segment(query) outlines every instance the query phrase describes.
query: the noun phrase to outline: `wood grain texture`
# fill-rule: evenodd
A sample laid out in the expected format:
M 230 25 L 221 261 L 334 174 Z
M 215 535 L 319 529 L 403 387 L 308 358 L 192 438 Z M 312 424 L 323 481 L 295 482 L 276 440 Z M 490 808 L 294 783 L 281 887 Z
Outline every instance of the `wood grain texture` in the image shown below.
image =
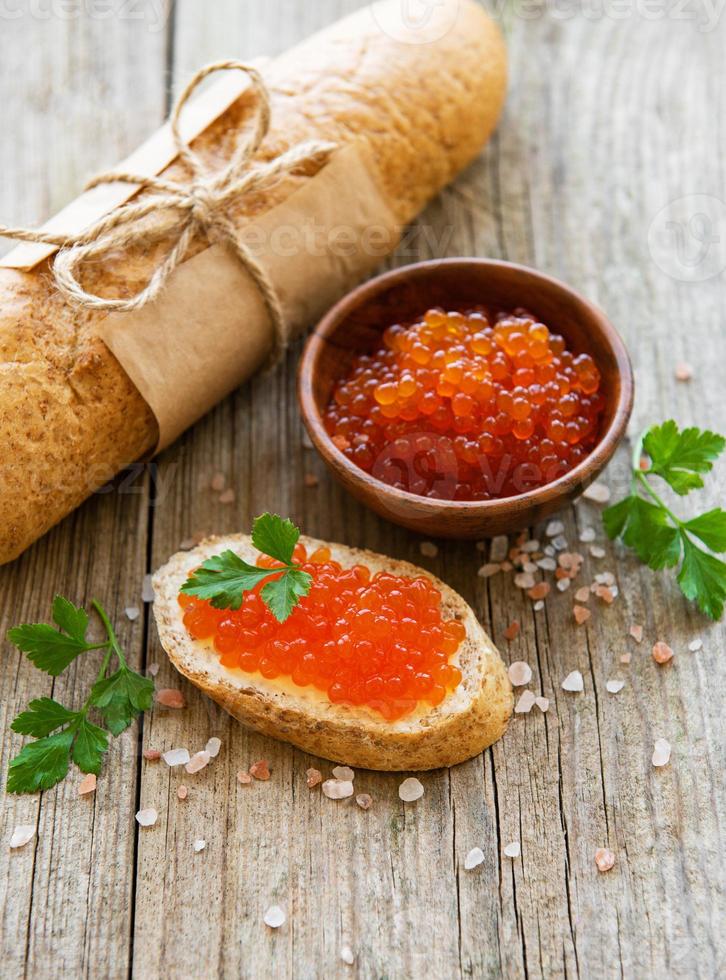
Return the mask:
M 442 542 L 436 559 L 422 559 L 417 537 L 376 518 L 345 495 L 304 441 L 293 389 L 297 348 L 277 372 L 245 385 L 162 457 L 155 508 L 142 496 L 99 496 L 0 575 L 3 626 L 45 614 L 53 590 L 108 601 L 118 623 L 145 567 L 161 564 L 191 533 L 247 530 L 253 516 L 266 508 L 288 514 L 310 533 L 425 564 L 469 600 L 508 661 L 524 659 L 534 668 L 532 689 L 552 699 L 549 711 L 515 718 L 504 740 L 465 766 L 423 776 L 425 797 L 407 808 L 397 798 L 398 777 L 360 773 L 356 785 L 376 800 L 370 811 L 324 799 L 305 785 L 304 770 L 317 760 L 246 731 L 172 674 L 150 626 L 142 648 L 139 623 L 124 630 L 130 653 L 160 663 L 159 684 L 183 688 L 189 707 L 179 712 L 155 709 L 144 722 L 144 746 L 201 748 L 213 733 L 223 740 L 222 754 L 203 774 L 184 778 L 161 763 L 135 763 L 131 742 L 115 749 L 94 801 L 77 801 L 73 782 L 42 797 L 3 801 L 3 842 L 16 824 L 40 817 L 38 848 L 0 856 L 4 975 L 45 978 L 61 966 L 67 975 L 162 977 L 455 977 L 712 978 L 726 972 L 726 886 L 722 857 L 726 810 L 722 697 L 726 673 L 724 625 L 709 625 L 684 602 L 670 578 L 649 572 L 618 547 L 586 562 L 581 581 L 606 568 L 617 574 L 619 600 L 578 630 L 572 621 L 572 595 L 554 595 L 537 614 L 507 576 L 479 579 L 475 572 L 486 556 L 471 544 Z M 637 396 L 632 430 L 668 416 L 726 431 L 723 395 L 723 269 L 699 282 L 699 227 L 678 222 L 703 212 L 723 241 L 724 131 L 724 22 L 702 31 L 690 20 L 644 18 L 635 4 L 620 18 L 514 6 L 501 10 L 509 40 L 512 80 L 507 112 L 495 139 L 480 160 L 429 208 L 394 258 L 394 264 L 440 255 L 475 254 L 532 264 L 569 282 L 603 308 L 626 339 L 636 371 Z M 169 65 L 176 80 L 208 58 L 274 53 L 360 3 L 216 0 L 213 14 L 192 0 L 177 3 Z M 6 178 L 0 187 L 4 215 L 27 219 L 18 202 L 30 201 L 38 216 L 69 194 L 65 168 L 110 161 L 119 147 L 104 135 L 79 143 L 67 114 L 47 174 L 39 153 L 1 149 Z M 101 39 L 84 34 L 96 60 L 76 67 L 116 87 L 115 105 L 132 76 L 140 93 L 122 131 L 146 130 L 164 89 L 158 42 L 134 24 L 124 27 L 134 51 L 100 67 Z M 5 644 L 1 675 L 3 732 L 18 707 L 50 686 Z M 25 59 L 13 73 L 14 104 L 3 100 L 7 131 L 24 133 L 22 147 L 41 145 L 40 115 L 30 124 L 34 77 Z M 571 543 L 584 526 L 599 526 L 598 507 L 582 501 L 562 515 Z M 34 22 L 25 34 L 44 62 L 61 63 L 57 40 Z M 270 761 L 272 780 L 240 788 L 235 773 L 263 756 Z M 134 834 L 136 800 L 161 812 L 157 827 Z M 261 923 L 264 909 L 275 902 L 286 908 L 289 922 L 274 934 Z M 649 764 L 654 738 L 671 740 L 673 761 L 660 771 Z M 659 637 L 678 651 L 673 665 L 658 669 L 648 652 Z M 722 464 L 701 501 L 679 501 L 684 511 L 718 500 L 726 469 Z M 225 472 L 236 494 L 233 504 L 222 504 L 209 485 L 215 472 Z M 624 489 L 628 444 L 607 471 L 614 492 Z M 607 844 L 618 862 L 606 876 L 596 872 L 594 850 Z M 561 681 L 574 668 L 586 678 L 584 694 L 562 692 Z M 485 864 L 467 873 L 463 859 L 473 845 L 484 849 Z M 690 385 L 674 381 L 674 365 L 684 359 L 695 367 Z M 88 677 L 81 667 L 64 688 L 77 698 Z M 77 89 L 67 104 L 81 113 L 90 83 Z M 502 632 L 515 617 L 523 632 L 509 645 Z M 626 635 L 631 622 L 645 625 L 640 647 Z M 521 840 L 521 858 L 506 859 L 503 846 Z M 604 690 L 611 676 L 627 680 L 619 695 Z M 339 960 L 343 943 L 357 955 L 353 968 Z M 4 767 L 19 742 L 3 739 Z M 701 653 L 686 652 L 695 636 L 705 639 Z M 191 844 L 203 836 L 208 849 L 195 855 Z M 190 789 L 186 802 L 175 797 L 182 780 Z M 317 488 L 303 485 L 306 472 L 319 477 Z M 12 55 L 4 24 L 0 48 Z M 651 247 L 660 228 L 666 248 Z

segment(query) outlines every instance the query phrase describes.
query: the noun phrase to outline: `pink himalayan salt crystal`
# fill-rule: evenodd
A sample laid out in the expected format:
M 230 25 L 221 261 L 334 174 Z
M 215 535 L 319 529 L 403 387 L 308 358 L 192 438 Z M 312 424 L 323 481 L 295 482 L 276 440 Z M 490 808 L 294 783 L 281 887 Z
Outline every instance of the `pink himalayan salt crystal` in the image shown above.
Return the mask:
M 333 779 L 329 779 L 322 783 L 322 792 L 328 799 L 339 800 L 351 797 L 354 792 L 353 782 L 349 781 Z
M 643 636 L 643 626 L 638 624 L 634 624 L 630 626 L 629 635 L 638 643 L 642 642 Z
M 10 849 L 17 849 L 26 846 L 35 835 L 36 831 L 35 825 L 19 825 L 14 828 L 9 845 Z
M 249 771 L 250 775 L 256 779 L 262 781 L 266 781 L 270 779 L 270 772 L 268 763 L 266 759 L 262 759 L 250 766 Z
M 191 757 L 185 766 L 185 769 L 188 774 L 194 774 L 205 768 L 209 763 L 211 758 L 209 754 L 206 750 L 202 750 Z
M 221 472 L 218 472 L 213 475 L 210 484 L 211 489 L 216 492 L 220 492 L 225 489 L 226 479 L 225 474 Z
M 146 749 L 143 753 L 143 757 L 148 761 L 157 761 L 161 759 L 161 754 L 160 750 L 152 749 Z
M 156 809 L 152 808 L 146 808 L 136 812 L 136 819 L 140 826 L 145 827 L 150 827 L 155 825 L 158 819 L 158 813 Z
M 615 857 L 612 851 L 606 848 L 598 848 L 595 853 L 594 859 L 597 867 L 600 872 L 607 872 L 613 868 L 615 861 Z
M 356 802 L 359 807 L 364 810 L 368 810 L 371 806 L 373 801 L 372 797 L 368 794 L 363 793 L 356 796 Z
M 473 847 L 467 854 L 464 863 L 465 870 L 472 870 L 483 863 L 485 859 L 485 856 L 481 848 L 477 847 Z
M 574 597 L 577 602 L 581 603 L 588 602 L 590 595 L 590 590 L 588 586 L 583 586 L 578 589 L 575 593 Z
M 562 689 L 569 692 L 582 692 L 584 689 L 584 682 L 583 677 L 580 671 L 576 670 L 569 673 L 562 683 Z
M 501 565 L 498 563 L 487 563 L 479 568 L 478 573 L 477 573 L 479 577 L 486 578 L 493 576 L 501 571 Z
M 322 775 L 320 771 L 313 768 L 311 768 L 306 771 L 306 779 L 308 788 L 312 788 L 318 785 L 322 782 Z
M 163 753 L 162 757 L 166 764 L 171 767 L 176 767 L 182 765 L 186 765 L 190 760 L 190 754 L 186 748 L 176 748 Z
M 436 557 L 438 554 L 438 549 L 437 545 L 429 541 L 424 541 L 420 543 L 420 553 L 426 557 Z
M 521 846 L 519 842 L 510 842 L 504 847 L 503 851 L 506 857 L 514 859 L 520 856 L 521 852 Z
M 219 754 L 222 743 L 218 737 L 211 737 L 208 741 L 205 747 L 205 751 L 209 754 L 210 758 L 216 758 Z
M 660 665 L 667 663 L 673 658 L 674 653 L 671 647 L 663 641 L 657 641 L 652 648 L 652 656 L 654 661 Z
M 515 661 L 508 667 L 508 676 L 513 686 L 522 686 L 528 684 L 532 678 L 532 669 L 525 661 Z
M 177 796 L 180 801 L 186 800 L 188 796 L 188 788 L 184 785 L 180 785 L 177 790 Z
M 537 705 L 543 713 L 547 711 L 550 703 L 548 698 L 544 697 L 536 697 L 535 700 L 536 707 Z
M 355 961 L 355 955 L 353 951 L 349 945 L 343 945 L 340 950 L 340 957 L 342 961 L 348 965 L 352 965 Z
M 264 923 L 269 927 L 274 929 L 278 928 L 284 924 L 286 920 L 286 914 L 278 905 L 272 905 L 265 912 L 263 918 Z
M 81 781 L 78 787 L 78 796 L 91 794 L 95 793 L 97 784 L 97 776 L 93 773 L 88 773 Z
M 584 624 L 591 616 L 591 611 L 583 606 L 575 605 L 573 611 L 574 617 L 578 625 Z
M 248 772 L 244 771 L 239 771 L 237 774 L 237 780 L 240 785 L 250 785 L 252 782 L 252 777 Z
M 185 707 L 186 703 L 182 692 L 176 689 L 159 689 L 154 696 L 157 703 L 167 708 L 180 709 Z
M 198 853 L 202 851 L 206 848 L 206 840 L 202 839 L 196 839 L 193 845 L 194 852 Z
M 678 382 L 686 382 L 691 380 L 693 376 L 693 368 L 688 362 L 681 362 L 676 366 L 675 373 L 675 377 Z
M 235 500 L 235 492 L 232 488 L 228 488 L 221 493 L 218 498 L 220 503 L 225 504 L 232 504 Z
M 407 777 L 399 786 L 398 793 L 401 800 L 405 802 L 414 802 L 421 798 L 424 794 L 424 788 L 421 782 L 416 777 Z
M 621 655 L 620 659 L 620 663 L 626 665 L 630 664 L 632 657 L 631 652 L 626 652 Z
M 615 694 L 622 690 L 624 686 L 624 681 L 616 679 L 611 679 L 606 682 L 606 689 L 610 694 Z
M 347 766 L 335 766 L 332 771 L 332 776 L 336 779 L 343 781 L 348 781 L 352 782 L 354 780 L 355 776 L 354 770 Z
M 532 589 L 535 585 L 535 580 L 533 574 L 526 572 L 518 573 L 514 578 L 514 583 L 516 587 L 525 590 Z
M 520 697 L 514 709 L 515 713 L 529 713 L 536 702 L 536 697 L 533 692 L 529 690 L 525 690 Z
M 599 504 L 607 503 L 610 499 L 611 494 L 609 489 L 604 483 L 595 482 L 588 487 L 584 492 L 582 496 L 586 499 Z
M 671 755 L 671 745 L 665 738 L 660 738 L 654 741 L 654 749 L 651 760 L 654 767 L 663 767 L 669 763 Z

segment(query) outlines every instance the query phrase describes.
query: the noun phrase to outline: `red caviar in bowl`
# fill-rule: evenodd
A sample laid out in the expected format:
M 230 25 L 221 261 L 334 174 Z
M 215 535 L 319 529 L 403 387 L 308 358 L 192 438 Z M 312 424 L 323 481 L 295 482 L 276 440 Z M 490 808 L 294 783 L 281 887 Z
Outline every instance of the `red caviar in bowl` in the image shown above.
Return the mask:
M 216 610 L 206 601 L 181 593 L 178 598 L 187 632 L 196 640 L 211 640 L 223 666 L 260 674 L 267 679 L 285 678 L 301 688 L 311 686 L 325 693 L 331 702 L 370 707 L 391 722 L 412 712 L 419 703 L 435 707 L 462 681 L 461 670 L 451 661 L 467 631 L 458 620 L 441 617 L 441 594 L 426 577 L 409 578 L 380 571 L 372 576 L 369 568 L 361 564 L 346 569 L 331 559 L 330 549 L 321 546 L 308 557 L 305 548 L 298 542 L 293 559 L 314 578 L 310 590 L 283 623 L 278 622 L 259 596 L 261 585 L 246 594 L 239 610 Z M 261 567 L 277 567 L 275 560 L 261 555 L 256 562 Z
M 323 420 L 334 443 L 351 461 L 380 480 L 407 492 L 440 499 L 481 500 L 509 497 L 554 481 L 585 459 L 598 440 L 600 419 L 605 403 L 600 391 L 601 375 L 591 356 L 568 351 L 564 339 L 524 310 L 491 313 L 482 307 L 462 313 L 432 309 L 411 325 L 392 324 L 383 335 L 384 344 L 372 354 L 359 356 L 346 377 L 337 382 Z

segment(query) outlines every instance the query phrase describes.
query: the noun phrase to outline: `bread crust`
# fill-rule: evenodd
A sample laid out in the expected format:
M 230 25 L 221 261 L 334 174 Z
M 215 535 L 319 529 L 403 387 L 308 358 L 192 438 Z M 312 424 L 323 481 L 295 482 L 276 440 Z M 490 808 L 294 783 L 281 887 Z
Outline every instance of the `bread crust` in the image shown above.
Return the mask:
M 396 575 L 428 577 L 442 593 L 442 609 L 447 618 L 455 617 L 465 625 L 467 633 L 458 653 L 463 682 L 441 705 L 411 720 L 388 723 L 369 710 L 331 704 L 325 697 L 309 701 L 302 690 L 278 689 L 276 683 L 221 666 L 217 655 L 209 646 L 191 639 L 183 624 L 178 592 L 189 571 L 211 555 L 230 548 L 252 562 L 257 552 L 245 534 L 209 538 L 192 551 L 176 553 L 154 576 L 154 612 L 161 642 L 175 668 L 238 720 L 264 734 L 289 742 L 314 755 L 356 767 L 387 771 L 426 770 L 453 765 L 474 757 L 503 735 L 512 712 L 512 689 L 501 657 L 466 602 L 457 593 L 421 568 L 371 552 L 330 544 L 333 558 L 345 566 L 362 562 L 374 571 L 386 570 Z M 309 538 L 301 538 L 309 551 L 325 543 Z
M 331 139 L 342 146 L 354 140 L 364 141 L 377 168 L 382 193 L 400 222 L 408 222 L 479 150 L 499 117 L 506 84 L 505 49 L 498 29 L 473 0 L 449 0 L 458 4 L 458 17 L 430 57 L 429 45 L 399 43 L 381 31 L 367 7 L 325 30 L 270 63 L 263 71 L 272 92 L 272 127 L 259 156 L 269 160 L 294 143 L 309 138 Z M 102 314 L 72 308 L 54 291 L 47 263 L 30 274 L 0 268 L 0 563 L 8 562 L 122 468 L 151 451 L 157 440 L 157 426 L 151 410 L 97 333 Z M 101 294 L 129 296 L 142 287 L 167 245 L 89 268 L 85 284 Z M 224 164 L 249 121 L 250 96 L 244 95 L 193 143 L 195 148 L 212 166 Z M 242 202 L 231 217 L 240 225 L 252 215 L 271 209 L 309 177 L 297 176 Z M 189 175 L 178 161 L 163 173 L 176 179 Z M 204 249 L 206 242 L 199 240 L 192 251 Z

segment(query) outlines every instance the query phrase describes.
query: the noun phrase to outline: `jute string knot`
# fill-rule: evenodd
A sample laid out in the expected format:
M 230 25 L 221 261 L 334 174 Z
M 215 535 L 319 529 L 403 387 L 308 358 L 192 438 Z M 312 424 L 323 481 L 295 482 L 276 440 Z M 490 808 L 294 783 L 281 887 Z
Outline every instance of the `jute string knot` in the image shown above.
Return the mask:
M 269 130 L 271 115 L 269 91 L 256 68 L 238 61 L 219 61 L 203 67 L 194 75 L 177 100 L 170 117 L 170 127 L 178 154 L 192 173 L 188 183 L 112 170 L 97 176 L 87 184 L 87 188 L 120 181 L 153 192 L 141 200 L 116 208 L 79 234 L 67 236 L 0 225 L 0 236 L 23 241 L 54 245 L 60 248 L 52 266 L 56 287 L 68 300 L 91 310 L 126 312 L 137 310 L 157 298 L 173 272 L 186 257 L 195 235 L 202 234 L 210 240 L 226 243 L 249 273 L 263 298 L 274 330 L 275 355 L 286 345 L 287 329 L 281 305 L 268 275 L 244 241 L 229 216 L 230 206 L 247 194 L 260 192 L 284 176 L 311 166 L 323 167 L 336 147 L 334 143 L 314 139 L 296 145 L 266 163 L 254 159 Z M 254 98 L 254 113 L 250 135 L 239 143 L 229 163 L 219 171 L 210 170 L 181 135 L 179 126 L 181 111 L 201 82 L 215 71 L 240 70 L 249 77 Z M 87 291 L 79 282 L 84 263 L 100 261 L 118 250 L 149 247 L 165 239 L 173 243 L 166 257 L 154 271 L 145 287 L 131 298 L 106 298 Z

